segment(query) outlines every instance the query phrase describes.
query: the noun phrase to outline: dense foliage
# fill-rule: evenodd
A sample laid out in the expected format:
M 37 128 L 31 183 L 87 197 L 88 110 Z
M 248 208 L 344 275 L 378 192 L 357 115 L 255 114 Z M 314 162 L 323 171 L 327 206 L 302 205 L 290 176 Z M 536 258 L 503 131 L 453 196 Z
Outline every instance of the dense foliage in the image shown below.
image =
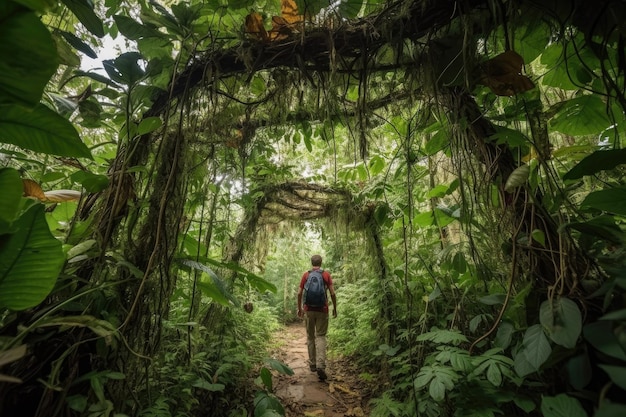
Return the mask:
M 350 356 L 362 367 L 362 379 L 378 381 L 371 416 L 622 416 L 626 412 L 625 249 L 626 185 L 624 181 L 626 114 L 626 6 L 623 1 L 396 0 L 392 1 L 241 0 L 237 1 L 7 0 L 0 5 L 0 414 L 4 416 L 247 416 L 279 416 L 285 412 L 272 392 L 272 375 L 292 371 L 270 357 L 273 332 L 294 318 L 297 282 L 313 251 L 322 253 L 336 283 L 340 316 L 331 325 L 332 353 Z M 116 58 L 102 60 L 99 68 L 85 67 L 85 57 L 95 59 L 114 38 L 121 47 Z

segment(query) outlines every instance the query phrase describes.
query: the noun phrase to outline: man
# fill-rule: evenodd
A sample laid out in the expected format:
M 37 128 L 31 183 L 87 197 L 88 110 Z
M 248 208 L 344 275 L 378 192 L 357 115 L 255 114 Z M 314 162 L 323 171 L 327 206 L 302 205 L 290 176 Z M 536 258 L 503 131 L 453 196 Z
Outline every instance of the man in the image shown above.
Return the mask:
M 333 308 L 333 317 L 337 317 L 337 307 L 336 297 L 330 273 L 321 269 L 322 259 L 321 255 L 312 255 L 311 260 L 312 269 L 304 273 L 301 279 L 298 295 L 298 317 L 305 317 L 305 321 L 307 336 L 307 342 L 310 370 L 317 373 L 320 380 L 324 381 L 327 377 L 325 370 L 326 366 L 326 336 L 329 320 L 329 309 L 326 295 L 326 291 L 330 292 Z M 307 292 L 313 292 L 311 285 L 315 285 L 315 280 L 319 279 L 320 271 L 323 282 L 322 288 L 323 298 L 321 302 L 311 301 L 311 297 L 308 293 L 306 297 L 309 301 L 305 300 L 303 306 L 303 296 L 306 287 Z M 308 282 L 310 274 L 312 283 Z

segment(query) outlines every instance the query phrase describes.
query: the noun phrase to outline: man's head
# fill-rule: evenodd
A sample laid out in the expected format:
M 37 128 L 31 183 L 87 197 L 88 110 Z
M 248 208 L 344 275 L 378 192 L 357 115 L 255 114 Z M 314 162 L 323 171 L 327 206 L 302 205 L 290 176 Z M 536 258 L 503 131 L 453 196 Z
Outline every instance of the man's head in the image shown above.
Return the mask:
M 311 258 L 311 262 L 312 266 L 316 266 L 318 267 L 322 265 L 322 257 L 319 255 L 313 255 Z

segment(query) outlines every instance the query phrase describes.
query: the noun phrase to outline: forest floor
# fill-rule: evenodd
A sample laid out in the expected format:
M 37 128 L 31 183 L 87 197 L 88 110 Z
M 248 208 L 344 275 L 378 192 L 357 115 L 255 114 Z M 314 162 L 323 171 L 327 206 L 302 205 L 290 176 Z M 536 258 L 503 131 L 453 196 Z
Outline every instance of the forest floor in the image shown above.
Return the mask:
M 294 371 L 294 375 L 279 375 L 275 380 L 275 388 L 274 392 L 285 408 L 286 417 L 364 417 L 369 415 L 367 405 L 369 398 L 367 385 L 359 377 L 359 370 L 345 358 L 328 358 L 326 369 L 329 378 L 323 382 L 319 380 L 317 374 L 309 370 L 306 340 L 306 333 L 303 321 L 285 326 L 274 335 L 278 346 L 275 358 L 286 364 Z

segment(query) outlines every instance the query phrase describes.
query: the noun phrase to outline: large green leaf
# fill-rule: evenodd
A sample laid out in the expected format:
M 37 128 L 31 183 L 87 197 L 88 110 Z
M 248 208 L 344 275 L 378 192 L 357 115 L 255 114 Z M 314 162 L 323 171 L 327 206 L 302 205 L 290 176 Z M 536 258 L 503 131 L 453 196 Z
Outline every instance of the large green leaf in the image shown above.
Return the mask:
M 2 168 L 0 171 L 0 188 L 2 195 L 2 204 L 0 204 L 0 235 L 8 232 L 9 226 L 16 218 L 23 190 L 22 181 L 21 183 L 19 172 L 10 168 Z
M 596 151 L 582 159 L 582 160 L 563 176 L 564 180 L 578 179 L 583 177 L 583 176 L 595 174 L 604 170 L 609 170 L 613 169 L 619 165 L 626 164 L 626 149 L 614 149 L 612 150 L 600 150 Z
M 576 303 L 569 299 L 564 297 L 560 297 L 552 300 L 547 300 L 542 303 L 540 307 L 540 321 L 546 330 L 551 339 L 556 343 L 567 348 L 574 348 L 582 329 L 582 315 Z
M 239 306 L 239 302 L 232 293 L 228 291 L 222 279 L 210 268 L 202 263 L 187 259 L 183 259 L 179 261 L 184 266 L 204 272 L 211 278 L 211 282 L 201 281 L 197 283 L 198 286 L 204 293 L 215 301 L 225 306 L 229 305 L 229 302 L 236 306 Z
M 55 44 L 50 33 L 33 12 L 14 13 L 1 21 L 0 30 L 0 105 L 12 104 L 17 103 L 28 107 L 32 107 L 39 103 L 45 87 L 58 66 L 58 57 Z M 0 113 L 4 113 L 4 109 Z
M 596 349 L 605 354 L 623 361 L 626 361 L 626 352 L 619 342 L 619 341 L 614 332 L 612 321 L 598 321 L 584 326 L 583 330 L 583 334 L 586 340 Z
M 104 37 L 104 29 L 102 21 L 94 12 L 93 3 L 89 0 L 61 0 L 74 14 L 76 16 L 89 32 L 99 37 Z
M 587 414 L 582 407 L 578 400 L 565 394 L 560 394 L 555 397 L 543 397 L 541 405 L 541 410 L 544 417 L 587 417 Z
M 146 26 L 129 17 L 121 15 L 115 15 L 114 19 L 119 30 L 127 39 L 136 40 L 143 38 L 156 37 L 163 38 L 167 38 L 166 34 L 162 33 L 155 29 Z
M 588 194 L 581 204 L 582 207 L 589 207 L 617 214 L 626 215 L 626 187 L 617 187 L 614 188 L 597 191 Z
M 116 82 L 128 85 L 132 85 L 144 77 L 145 73 L 143 69 L 139 66 L 138 61 L 143 57 L 137 52 L 127 52 L 112 60 L 103 60 L 104 69 L 112 80 Z
M 15 310 L 23 310 L 39 304 L 50 293 L 65 262 L 61 242 L 54 238 L 50 232 L 44 214 L 44 206 L 40 204 L 35 204 L 22 214 L 14 224 L 17 231 L 11 234 L 0 236 L 0 308 L 4 307 Z
M 609 376 L 612 381 L 622 389 L 626 390 L 626 367 L 617 365 L 613 365 L 599 364 L 598 366 L 606 372 Z
M 606 105 L 602 100 L 599 95 L 584 95 L 558 104 L 559 109 L 555 116 L 550 120 L 550 125 L 553 130 L 558 131 L 567 135 L 577 136 L 588 135 L 598 135 L 613 124 L 606 112 Z
M 40 104 L 30 111 L 17 106 L 11 106 L 0 113 L 0 143 L 7 143 L 38 152 L 60 156 L 92 158 L 90 151 L 82 141 L 73 125 L 67 120 L 44 105 Z
M 528 328 L 524 335 L 523 342 L 524 349 L 522 351 L 526 359 L 534 371 L 539 370 L 542 364 L 547 360 L 551 353 L 551 349 L 550 344 L 545 334 L 541 325 L 537 324 Z

